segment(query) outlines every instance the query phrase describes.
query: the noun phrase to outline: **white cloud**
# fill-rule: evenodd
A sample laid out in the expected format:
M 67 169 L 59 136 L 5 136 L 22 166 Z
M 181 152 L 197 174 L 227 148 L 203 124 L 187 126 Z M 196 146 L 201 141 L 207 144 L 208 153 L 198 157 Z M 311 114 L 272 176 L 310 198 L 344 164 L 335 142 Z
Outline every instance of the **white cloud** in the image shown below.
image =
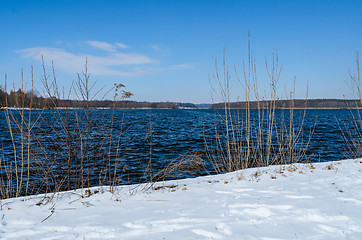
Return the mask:
M 109 52 L 115 52 L 116 50 L 116 46 L 113 45 L 109 43 L 100 41 L 87 41 L 86 43 L 91 46 L 95 48 L 96 48 Z
M 120 48 L 124 48 L 122 49 L 128 48 L 128 46 L 124 44 L 118 42 L 114 44 L 116 45 L 116 46 Z
M 149 47 L 154 50 L 157 51 L 161 50 L 159 49 L 161 48 L 157 45 L 150 45 Z
M 90 73 L 96 75 L 107 75 L 130 76 L 144 75 L 147 71 L 140 71 L 139 65 L 145 65 L 154 62 L 148 56 L 136 53 L 119 53 L 110 46 L 114 46 L 103 42 L 93 41 L 91 43 L 87 42 L 89 44 L 93 46 L 104 50 L 108 52 L 108 55 L 104 56 L 98 56 L 83 54 L 76 54 L 68 52 L 64 49 L 43 47 L 29 48 L 16 51 L 16 52 L 21 54 L 22 57 L 26 58 L 30 58 L 41 61 L 43 55 L 47 63 L 53 61 L 56 69 L 60 69 L 66 72 L 74 73 L 84 71 L 85 60 L 88 59 L 88 68 Z M 133 65 L 138 68 L 132 67 Z
M 117 48 L 119 48 L 123 49 L 128 48 L 128 46 L 124 44 L 117 42 L 115 44 L 111 44 L 106 42 L 100 41 L 87 41 L 86 43 L 91 46 L 95 48 L 103 50 L 109 52 L 117 52 Z
M 178 65 L 174 65 L 170 66 L 170 69 L 173 70 L 180 70 L 189 69 L 193 69 L 194 67 L 192 65 L 188 64 L 180 64 Z

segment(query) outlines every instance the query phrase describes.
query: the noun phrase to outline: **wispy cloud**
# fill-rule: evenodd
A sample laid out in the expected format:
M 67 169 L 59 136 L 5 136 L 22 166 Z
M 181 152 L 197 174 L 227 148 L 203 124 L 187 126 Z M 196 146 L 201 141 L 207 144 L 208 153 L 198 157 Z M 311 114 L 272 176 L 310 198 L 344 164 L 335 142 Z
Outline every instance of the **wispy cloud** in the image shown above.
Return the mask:
M 43 55 L 46 62 L 52 61 L 57 69 L 60 69 L 66 72 L 79 72 L 84 68 L 85 60 L 87 57 L 88 63 L 88 67 L 92 74 L 99 75 L 138 76 L 139 75 L 143 75 L 147 73 L 147 70 L 140 70 L 149 64 L 154 62 L 151 58 L 145 55 L 137 53 L 123 53 L 118 51 L 117 48 L 126 48 L 127 46 L 118 42 L 114 45 L 105 42 L 95 41 L 88 41 L 87 44 L 107 52 L 105 56 L 98 56 L 87 54 L 77 54 L 69 52 L 63 49 L 58 48 L 38 47 L 19 50 L 15 51 L 25 58 L 30 58 L 41 61 Z
M 114 44 L 120 48 L 128 48 L 128 46 L 124 44 L 118 42 Z
M 191 65 L 189 64 L 180 64 L 178 65 L 173 65 L 169 67 L 171 70 L 180 70 L 191 69 L 195 68 Z
M 148 47 L 156 51 L 159 51 L 160 49 L 161 48 L 157 45 L 149 45 Z
M 87 41 L 86 43 L 91 46 L 95 48 L 103 50 L 109 52 L 115 52 L 117 48 L 117 47 L 109 43 L 100 41 Z
M 95 48 L 96 48 L 109 52 L 115 52 L 117 51 L 117 47 L 118 48 L 124 49 L 129 47 L 128 46 L 124 44 L 117 42 L 115 44 L 111 44 L 106 42 L 100 41 L 87 41 L 86 43 L 91 46 Z

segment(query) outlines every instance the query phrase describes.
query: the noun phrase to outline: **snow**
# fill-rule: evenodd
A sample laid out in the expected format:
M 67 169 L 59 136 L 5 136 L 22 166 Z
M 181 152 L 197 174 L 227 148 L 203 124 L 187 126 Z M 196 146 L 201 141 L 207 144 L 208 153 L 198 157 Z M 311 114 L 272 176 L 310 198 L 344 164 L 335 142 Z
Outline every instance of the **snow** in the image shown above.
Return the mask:
M 42 195 L 2 200 L 0 204 L 0 239 L 243 239 L 247 240 L 304 239 L 362 239 L 362 159 L 333 162 L 313 164 L 301 164 L 250 169 L 226 174 L 189 179 L 161 182 L 154 184 L 120 186 L 114 194 L 110 194 L 108 186 L 89 189 L 91 193 L 80 190 L 49 195 Z

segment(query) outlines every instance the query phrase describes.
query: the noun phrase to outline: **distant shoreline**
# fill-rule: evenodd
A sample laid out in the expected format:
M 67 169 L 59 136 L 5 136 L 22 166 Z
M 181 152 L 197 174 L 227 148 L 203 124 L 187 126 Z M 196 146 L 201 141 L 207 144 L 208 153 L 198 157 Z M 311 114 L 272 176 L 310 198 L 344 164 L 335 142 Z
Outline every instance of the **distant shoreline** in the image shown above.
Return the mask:
M 233 102 L 227 103 L 227 107 L 231 109 L 266 109 L 270 108 L 281 109 L 357 109 L 362 108 L 362 103 L 358 100 L 352 99 L 348 100 L 338 99 L 296 99 L 294 100 L 277 100 L 273 101 L 269 100 L 255 101 L 246 102 L 246 101 Z M 221 109 L 225 108 L 225 103 L 218 103 L 210 105 L 210 108 L 215 109 Z
M 224 108 L 91 108 L 89 109 L 104 110 L 113 110 L 111 109 L 118 110 L 221 110 Z M 66 110 L 85 109 L 81 107 L 72 107 L 66 108 L 62 107 L 58 108 L 44 108 L 46 109 L 40 108 L 16 108 L 12 107 L 8 108 L 4 107 L 6 108 L 0 108 L 0 111 L 5 111 L 6 109 L 10 110 L 14 110 L 21 111 L 19 110 L 30 111 L 52 110 L 56 109 L 60 110 L 64 109 Z M 362 109 L 362 107 L 338 108 L 333 107 L 329 108 L 316 108 L 311 107 L 307 108 L 274 108 L 277 110 L 355 110 Z M 246 108 L 228 108 L 231 110 L 246 110 Z M 257 108 L 249 108 L 252 110 L 257 110 Z M 269 108 L 259 108 L 262 109 L 271 109 Z
M 229 109 L 270 109 L 273 103 L 275 109 L 313 109 L 320 110 L 327 109 L 325 110 L 340 109 L 361 109 L 362 105 L 360 101 L 351 99 L 350 100 L 334 99 L 314 99 L 306 100 L 297 99 L 295 100 L 277 100 L 274 102 L 269 100 L 244 102 L 231 102 L 226 104 Z M 93 101 L 90 103 L 91 109 L 146 109 L 186 109 L 184 110 L 193 109 L 225 109 L 225 103 L 202 104 L 167 102 L 146 102 L 124 101 L 113 103 L 112 101 L 106 100 L 104 101 Z M 31 108 L 31 110 L 57 109 L 82 109 L 84 105 L 83 101 L 69 100 L 58 100 L 58 103 L 63 107 L 54 107 L 48 106 L 43 108 L 41 107 L 37 107 Z M 23 108 L 11 107 L 0 107 L 0 111 L 5 109 L 12 110 L 30 110 L 28 106 Z

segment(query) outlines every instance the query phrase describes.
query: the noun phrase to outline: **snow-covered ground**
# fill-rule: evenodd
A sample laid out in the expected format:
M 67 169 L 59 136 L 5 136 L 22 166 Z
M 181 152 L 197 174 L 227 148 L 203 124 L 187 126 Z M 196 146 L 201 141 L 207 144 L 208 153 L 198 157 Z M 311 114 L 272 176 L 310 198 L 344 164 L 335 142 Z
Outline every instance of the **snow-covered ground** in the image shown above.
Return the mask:
M 2 200 L 0 214 L 0 239 L 245 239 L 249 240 L 256 239 L 266 240 L 281 239 L 362 239 L 362 160 L 345 160 L 340 162 L 286 166 L 273 166 L 265 168 L 251 169 L 227 174 L 159 183 L 147 191 L 147 186 L 121 186 L 114 196 L 104 188 L 94 194 L 100 188 L 92 188 L 90 194 L 84 190 L 84 195 L 92 195 L 81 198 L 80 191 L 62 193 L 52 196 L 35 196 L 13 199 Z

